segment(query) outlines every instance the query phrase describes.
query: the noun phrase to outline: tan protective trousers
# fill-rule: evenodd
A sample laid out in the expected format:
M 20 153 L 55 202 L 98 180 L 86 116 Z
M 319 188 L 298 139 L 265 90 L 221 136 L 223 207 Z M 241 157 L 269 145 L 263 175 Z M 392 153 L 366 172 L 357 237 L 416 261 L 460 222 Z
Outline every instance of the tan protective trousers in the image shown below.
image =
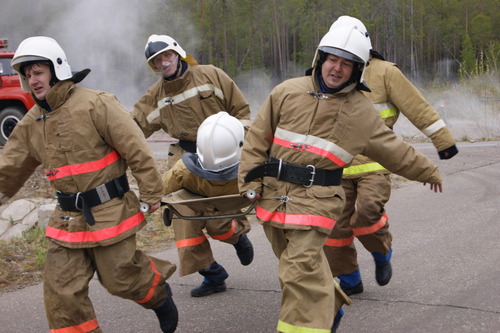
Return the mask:
M 358 268 L 357 254 L 354 242 L 355 236 L 369 252 L 378 252 L 387 255 L 392 245 L 392 236 L 389 230 L 388 218 L 384 207 L 390 198 L 391 190 L 391 183 L 390 174 L 372 174 L 354 179 L 343 179 L 342 184 L 346 197 L 346 204 L 341 217 L 337 222 L 328 238 L 324 248 L 333 276 L 352 273 Z
M 279 261 L 278 271 L 280 284 L 282 291 L 281 306 L 277 331 L 285 333 L 297 332 L 306 333 L 330 333 L 336 311 L 335 312 L 334 280 L 329 268 L 323 249 L 323 245 L 328 235 L 314 230 L 297 230 L 276 228 L 264 223 L 264 231 L 271 244 L 273 250 Z
M 204 231 L 212 238 L 228 244 L 236 244 L 241 234 L 250 232 L 250 224 L 244 215 L 233 219 L 211 219 L 195 220 L 173 219 L 172 221 L 179 258 L 179 275 L 183 276 L 191 274 L 208 267 L 215 261 L 208 238 L 206 236 Z M 212 209 L 208 208 L 203 212 L 197 212 L 185 206 L 175 208 L 184 216 L 199 216 L 220 215 L 222 212 L 216 212 Z M 239 211 L 233 212 L 223 212 L 224 214 L 239 213 Z M 235 254 L 237 250 L 233 249 Z
M 107 289 L 110 294 L 126 299 L 133 300 L 146 309 L 152 309 L 161 306 L 167 297 L 166 286 L 166 280 L 174 273 L 176 266 L 170 262 L 147 256 L 141 251 L 137 250 L 135 235 L 109 246 L 83 249 L 72 249 L 60 246 L 53 241 L 49 241 L 45 265 L 44 278 L 44 300 L 47 319 L 51 332 L 58 332 L 58 329 L 65 332 L 101 332 L 96 317 L 92 304 L 88 296 L 89 282 L 96 273 L 102 285 Z

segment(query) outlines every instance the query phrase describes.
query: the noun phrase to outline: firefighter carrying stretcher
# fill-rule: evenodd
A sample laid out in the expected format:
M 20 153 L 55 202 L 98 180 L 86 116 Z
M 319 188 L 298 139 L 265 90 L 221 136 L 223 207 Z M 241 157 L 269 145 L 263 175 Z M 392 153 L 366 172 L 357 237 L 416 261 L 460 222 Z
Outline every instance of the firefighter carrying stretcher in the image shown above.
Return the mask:
M 320 333 L 335 332 L 341 317 L 341 312 L 335 313 L 334 281 L 323 247 L 328 236 L 340 217 L 345 204 L 345 195 L 341 185 L 342 168 L 349 165 L 356 154 L 364 154 L 393 172 L 413 180 L 430 183 L 431 190 L 440 191 L 442 179 L 437 167 L 432 161 L 398 138 L 385 124 L 361 91 L 368 89 L 363 83 L 363 73 L 369 57 L 369 44 L 364 33 L 353 26 L 331 30 L 323 37 L 316 51 L 312 75 L 287 80 L 275 87 L 263 104 L 246 136 L 239 168 L 239 187 L 241 196 L 249 190 L 257 192 L 256 216 L 261 224 L 276 256 L 279 260 L 278 271 L 282 295 L 277 331 L 286 333 L 299 332 L 311 332 Z
M 250 122 L 250 106 L 234 81 L 222 70 L 212 65 L 199 65 L 195 59 L 189 54 L 170 36 L 153 34 L 149 38 L 145 47 L 145 54 L 148 66 L 160 77 L 134 105 L 132 116 L 147 138 L 157 131 L 162 130 L 172 137 L 180 141 L 169 146 L 168 168 L 172 168 L 182 154 L 188 152 L 195 153 L 197 129 L 206 118 L 221 111 L 225 111 L 230 115 L 239 119 L 247 129 Z
M 73 75 L 63 50 L 55 39 L 39 36 L 25 39 L 19 46 L 12 61 L 13 68 L 18 72 L 23 90 L 31 93 L 36 104 L 15 127 L 0 156 L 0 202 L 4 203 L 17 192 L 38 166 L 42 165 L 51 186 L 57 193 L 58 204 L 48 223 L 46 234 L 49 240 L 44 271 L 44 302 L 50 332 L 101 332 L 89 295 L 89 283 L 96 272 L 101 284 L 112 294 L 135 302 L 144 308 L 154 310 L 164 333 L 173 333 L 177 327 L 178 312 L 172 298 L 172 291 L 166 281 L 175 271 L 176 266 L 168 261 L 149 256 L 137 249 L 135 235 L 146 223 L 143 213 L 139 211 L 140 202 L 135 193 L 130 191 L 126 173 L 129 167 L 139 186 L 139 199 L 150 206 L 150 213 L 159 208 L 162 196 L 160 175 L 144 136 L 115 96 L 105 92 L 88 89 L 75 85 L 86 77 L 90 70 L 86 69 Z

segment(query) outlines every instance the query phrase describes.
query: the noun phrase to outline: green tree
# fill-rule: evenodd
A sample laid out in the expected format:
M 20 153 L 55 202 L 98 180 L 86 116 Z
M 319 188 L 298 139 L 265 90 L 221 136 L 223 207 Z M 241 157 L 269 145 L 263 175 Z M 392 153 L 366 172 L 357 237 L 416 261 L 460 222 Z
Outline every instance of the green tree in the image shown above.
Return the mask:
M 462 44 L 462 49 L 460 55 L 460 60 L 461 58 L 459 73 L 461 79 L 465 79 L 469 77 L 474 70 L 476 62 L 474 49 L 471 42 L 470 38 L 468 34 L 466 34 L 464 40 Z
M 470 23 L 470 35 L 472 44 L 477 48 L 475 49 L 481 50 L 487 47 L 490 41 L 493 39 L 492 22 L 490 17 L 480 13 L 473 17 Z

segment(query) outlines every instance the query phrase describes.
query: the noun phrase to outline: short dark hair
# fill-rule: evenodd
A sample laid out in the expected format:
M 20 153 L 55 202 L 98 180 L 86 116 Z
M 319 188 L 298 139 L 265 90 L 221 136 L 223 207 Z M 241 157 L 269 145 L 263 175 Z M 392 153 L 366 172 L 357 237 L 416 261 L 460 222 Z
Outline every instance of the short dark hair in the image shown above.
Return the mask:
M 51 74 L 50 86 L 52 86 L 59 81 L 56 76 L 54 67 L 51 61 L 47 60 L 35 60 L 31 61 L 28 61 L 21 64 L 20 68 L 20 72 L 24 75 L 26 75 L 25 71 L 30 69 L 37 65 L 46 65 L 49 67 Z
M 25 74 L 26 69 L 30 69 L 35 66 L 41 64 L 49 66 L 51 70 L 52 73 L 53 69 L 53 66 L 51 62 L 47 60 L 32 60 L 34 61 L 29 61 L 22 63 L 19 69 L 21 73 L 25 75 L 26 73 Z

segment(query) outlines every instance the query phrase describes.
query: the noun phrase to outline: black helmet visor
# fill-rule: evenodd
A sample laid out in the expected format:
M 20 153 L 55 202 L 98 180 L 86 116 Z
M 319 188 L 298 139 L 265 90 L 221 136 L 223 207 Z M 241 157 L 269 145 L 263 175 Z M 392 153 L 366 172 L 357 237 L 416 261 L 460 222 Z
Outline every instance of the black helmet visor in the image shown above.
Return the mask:
M 145 55 L 147 60 L 148 60 L 153 56 L 159 52 L 166 49 L 169 46 L 168 43 L 162 41 L 158 41 L 156 42 L 152 42 L 148 43 L 148 45 L 145 51 Z

